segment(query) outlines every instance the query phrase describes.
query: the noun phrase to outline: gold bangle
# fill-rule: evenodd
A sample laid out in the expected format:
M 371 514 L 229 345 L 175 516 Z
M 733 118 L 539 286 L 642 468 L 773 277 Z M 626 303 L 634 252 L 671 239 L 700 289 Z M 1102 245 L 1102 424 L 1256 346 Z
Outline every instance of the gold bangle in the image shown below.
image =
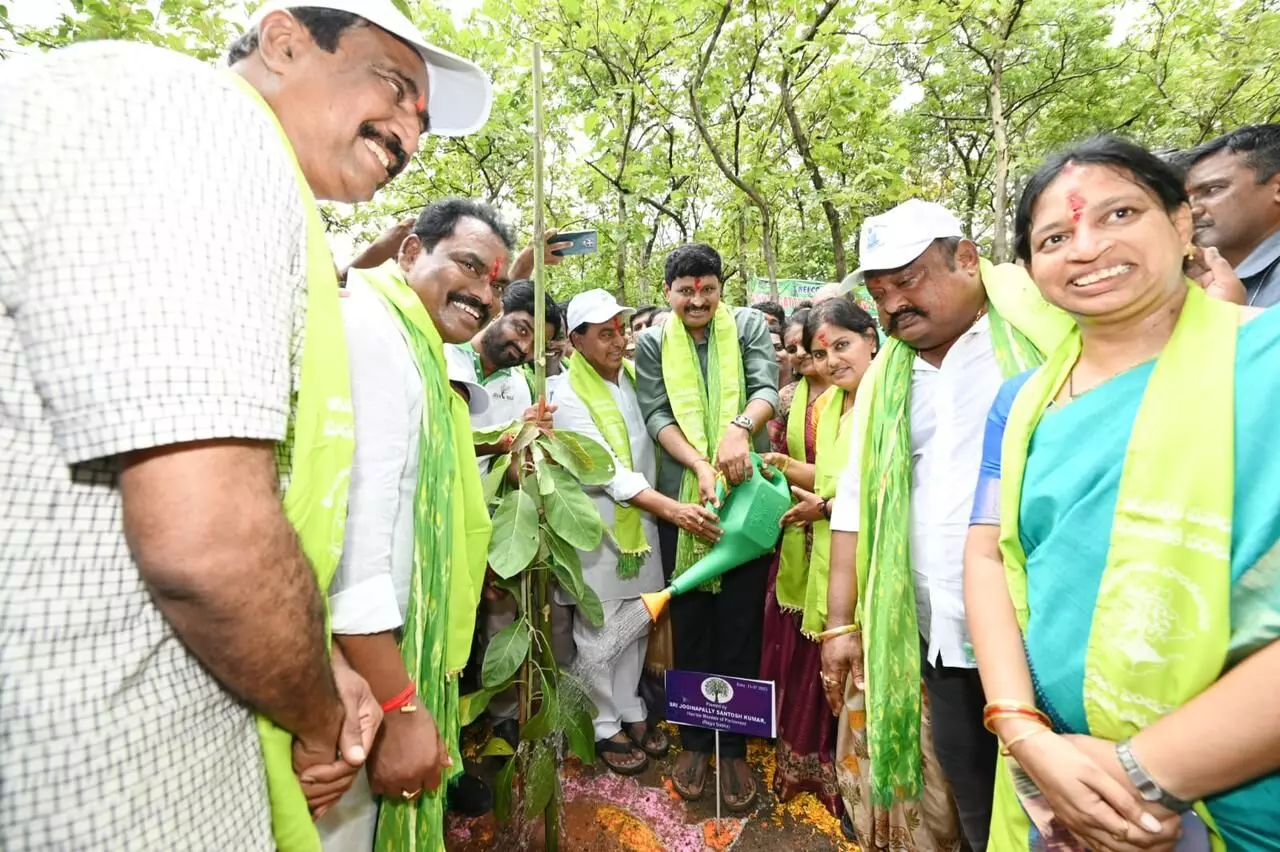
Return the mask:
M 788 470 L 790 465 L 792 461 L 792 459 L 789 455 L 784 457 L 784 462 L 780 469 L 781 472 L 785 475 Z
M 1015 737 L 1003 745 L 1000 751 L 1001 755 L 1007 757 L 1011 756 L 1011 748 L 1015 745 L 1043 733 L 1050 732 L 1050 729 L 1046 727 L 1041 727 L 1023 733 Z
M 819 642 L 845 635 L 860 632 L 860 625 L 854 623 L 824 630 L 816 635 L 815 640 Z

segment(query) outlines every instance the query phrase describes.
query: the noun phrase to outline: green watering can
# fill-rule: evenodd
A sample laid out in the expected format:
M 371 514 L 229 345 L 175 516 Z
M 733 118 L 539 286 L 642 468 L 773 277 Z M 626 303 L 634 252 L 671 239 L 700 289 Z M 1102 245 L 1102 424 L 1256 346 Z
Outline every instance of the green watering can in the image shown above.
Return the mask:
M 775 469 L 773 481 L 763 475 L 764 461 L 753 451 L 750 456 L 755 471 L 751 477 L 726 493 L 723 478 L 717 479 L 717 497 L 721 503 L 719 524 L 723 532 L 722 536 L 706 555 L 678 577 L 665 590 L 640 596 L 652 619 L 656 620 L 672 596 L 683 594 L 745 563 L 773 551 L 781 533 L 779 522 L 793 502 L 786 477 Z

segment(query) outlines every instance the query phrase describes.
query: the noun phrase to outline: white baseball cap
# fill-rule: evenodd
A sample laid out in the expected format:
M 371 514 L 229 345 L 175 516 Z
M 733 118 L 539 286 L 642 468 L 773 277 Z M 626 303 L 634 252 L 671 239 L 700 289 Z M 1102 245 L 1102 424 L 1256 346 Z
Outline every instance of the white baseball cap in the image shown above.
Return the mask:
M 619 305 L 614 296 L 606 291 L 598 288 L 583 292 L 573 297 L 568 304 L 566 324 L 569 331 L 575 330 L 583 323 L 593 324 L 606 322 L 621 314 L 629 316 L 634 313 L 634 309 Z
M 491 108 L 492 94 L 489 76 L 476 65 L 427 42 L 411 21 L 389 0 L 268 0 L 252 15 L 251 26 L 256 27 L 267 14 L 274 11 L 303 7 L 323 8 L 350 13 L 366 20 L 415 47 L 426 63 L 429 83 L 428 110 L 431 134 L 451 137 L 464 136 L 478 131 L 487 120 Z
M 840 293 L 847 293 L 856 285 L 863 282 L 866 272 L 898 269 L 914 261 L 937 239 L 964 236 L 961 224 L 957 217 L 942 205 L 913 198 L 882 214 L 868 218 L 861 227 L 859 243 L 860 267 L 840 282 Z

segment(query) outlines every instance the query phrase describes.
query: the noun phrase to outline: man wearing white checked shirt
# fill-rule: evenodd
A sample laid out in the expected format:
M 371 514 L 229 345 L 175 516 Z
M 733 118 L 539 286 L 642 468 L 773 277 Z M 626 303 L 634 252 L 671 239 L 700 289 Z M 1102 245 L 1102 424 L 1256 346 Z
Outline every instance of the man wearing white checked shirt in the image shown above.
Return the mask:
M 311 816 L 326 809 L 350 784 L 377 727 L 379 696 L 325 647 L 321 563 L 341 539 L 350 451 L 350 410 L 342 332 L 316 339 L 337 315 L 337 291 L 313 198 L 364 201 L 405 167 L 426 127 L 455 136 L 478 130 L 489 113 L 489 81 L 475 66 L 430 46 L 389 0 L 312 0 L 305 9 L 268 2 L 231 51 L 229 72 L 147 46 L 101 42 L 8 61 L 0 67 L 0 711 L 0 849 L 251 850 L 318 848 Z M 284 778 L 274 772 L 271 739 L 283 736 Z M 316 384 L 304 381 L 314 360 L 335 367 Z M 252 710 L 278 726 L 259 740 Z M 287 804 L 302 820 L 282 821 Z

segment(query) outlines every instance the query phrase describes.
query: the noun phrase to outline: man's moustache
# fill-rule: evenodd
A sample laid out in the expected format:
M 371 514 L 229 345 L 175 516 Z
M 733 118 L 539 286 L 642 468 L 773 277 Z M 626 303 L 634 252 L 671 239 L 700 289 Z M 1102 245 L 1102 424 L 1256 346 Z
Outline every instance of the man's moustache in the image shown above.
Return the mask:
M 890 315 L 887 331 L 891 333 L 896 330 L 898 322 L 903 318 L 910 315 L 914 315 L 922 318 L 927 318 L 927 314 L 917 309 L 904 309 Z
M 451 302 L 465 305 L 474 309 L 480 314 L 480 326 L 487 325 L 490 319 L 490 310 L 481 302 L 475 298 L 465 294 L 451 294 L 447 300 Z
M 398 175 L 406 166 L 408 157 L 398 139 L 392 136 L 385 136 L 377 131 L 371 124 L 365 123 L 359 128 L 358 135 L 362 137 L 371 139 L 381 144 L 393 157 L 393 161 L 388 167 L 389 179 Z

